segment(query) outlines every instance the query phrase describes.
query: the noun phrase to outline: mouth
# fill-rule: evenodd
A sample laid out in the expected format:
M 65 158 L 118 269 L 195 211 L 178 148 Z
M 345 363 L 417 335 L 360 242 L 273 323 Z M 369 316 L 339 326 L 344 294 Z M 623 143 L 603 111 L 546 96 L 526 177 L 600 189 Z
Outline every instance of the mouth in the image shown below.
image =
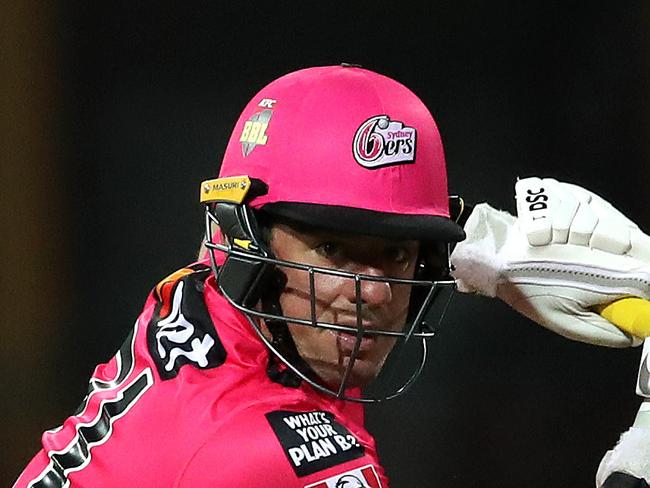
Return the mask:
M 359 348 L 357 356 L 358 358 L 375 347 L 377 340 L 377 336 L 364 336 L 359 340 L 357 336 L 354 334 L 343 332 L 335 332 L 337 346 L 342 353 L 346 355 L 351 355 L 355 347 L 357 342 L 359 342 Z

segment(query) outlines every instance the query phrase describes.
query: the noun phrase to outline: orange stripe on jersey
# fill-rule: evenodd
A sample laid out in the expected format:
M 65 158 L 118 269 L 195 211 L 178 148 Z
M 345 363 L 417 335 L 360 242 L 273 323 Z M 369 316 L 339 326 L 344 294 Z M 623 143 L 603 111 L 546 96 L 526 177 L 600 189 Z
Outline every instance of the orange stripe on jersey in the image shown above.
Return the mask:
M 195 270 L 188 268 L 182 268 L 165 278 L 156 285 L 155 292 L 156 297 L 162 305 L 159 314 L 161 318 L 165 318 L 169 314 L 171 306 L 171 293 L 176 283 L 185 276 L 195 272 Z

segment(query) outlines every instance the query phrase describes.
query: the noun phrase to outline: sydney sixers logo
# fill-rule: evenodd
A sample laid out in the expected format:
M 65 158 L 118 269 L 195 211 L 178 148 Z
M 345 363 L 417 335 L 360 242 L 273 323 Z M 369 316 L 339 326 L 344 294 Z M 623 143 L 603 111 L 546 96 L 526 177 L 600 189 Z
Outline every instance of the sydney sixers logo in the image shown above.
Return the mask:
M 353 143 L 353 152 L 355 160 L 361 165 L 367 168 L 375 168 L 394 164 L 411 163 L 415 161 L 416 138 L 416 128 L 405 126 L 402 122 L 392 120 L 386 115 L 379 115 L 366 120 L 356 131 Z

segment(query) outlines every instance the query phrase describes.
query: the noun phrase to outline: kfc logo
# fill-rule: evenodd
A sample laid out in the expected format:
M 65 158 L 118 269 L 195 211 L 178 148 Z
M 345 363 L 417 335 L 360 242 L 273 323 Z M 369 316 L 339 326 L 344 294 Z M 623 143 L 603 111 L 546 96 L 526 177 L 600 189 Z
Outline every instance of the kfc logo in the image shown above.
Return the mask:
M 346 472 L 336 475 L 324 480 L 305 486 L 305 488 L 381 488 L 382 486 L 376 471 L 372 465 L 368 465 L 363 467 L 350 470 Z
M 408 127 L 399 121 L 393 121 L 386 115 L 379 115 L 366 120 L 356 131 L 353 143 L 353 152 L 355 160 L 364 167 L 372 169 L 383 166 L 406 163 L 411 163 L 415 161 L 416 138 L 416 128 Z
M 273 105 L 278 102 L 275 99 L 263 98 L 258 105 L 259 106 L 265 108 L 273 108 Z
M 335 487 L 338 488 L 368 488 L 367 484 L 357 477 L 353 475 L 345 475 L 337 480 Z

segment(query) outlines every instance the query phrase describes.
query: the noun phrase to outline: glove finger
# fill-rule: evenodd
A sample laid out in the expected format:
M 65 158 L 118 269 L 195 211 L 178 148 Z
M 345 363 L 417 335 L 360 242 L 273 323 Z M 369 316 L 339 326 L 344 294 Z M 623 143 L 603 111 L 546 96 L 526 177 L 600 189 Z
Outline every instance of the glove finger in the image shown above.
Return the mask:
M 598 222 L 589 241 L 590 247 L 614 254 L 625 254 L 631 247 L 631 242 L 630 227 L 622 223 L 610 214 L 604 214 L 602 209 L 595 208 L 598 215 Z
M 598 221 L 589 243 L 590 246 L 607 252 L 619 254 L 626 254 L 641 261 L 650 262 L 650 236 L 641 231 L 637 225 L 608 202 L 597 195 L 581 187 L 567 183 L 559 183 L 560 187 L 572 193 L 576 199 L 584 202 L 589 201 L 589 205 L 596 213 Z M 585 240 L 586 236 L 582 239 L 578 236 L 573 237 L 578 241 Z
M 614 214 L 618 220 L 628 225 L 636 228 L 638 226 L 610 203 L 598 195 L 582 187 L 569 183 L 561 183 L 561 185 L 569 189 L 576 194 L 586 196 L 588 201 L 596 202 L 603 207 L 610 213 Z
M 568 242 L 571 244 L 583 246 L 588 246 L 594 230 L 598 222 L 598 218 L 587 202 L 581 201 L 578 208 L 570 229 Z
M 535 246 L 542 246 L 550 243 L 553 237 L 551 215 L 551 208 L 555 206 L 555 202 L 549 202 L 554 196 L 550 194 L 542 179 L 535 177 L 519 179 L 515 185 L 515 194 L 517 206 L 518 222 L 518 226 L 527 238 L 530 245 Z
M 568 240 L 570 228 L 579 206 L 579 200 L 571 189 L 563 187 L 556 179 L 546 178 L 542 180 L 549 189 L 553 197 L 550 203 L 551 209 L 552 243 L 566 244 Z
M 650 237 L 637 228 L 631 230 L 631 239 L 630 237 L 631 245 L 629 251 L 626 253 L 630 256 L 646 263 L 650 263 Z
M 598 216 L 591 205 L 592 200 L 595 195 L 588 191 L 578 186 L 565 183 L 558 183 L 559 187 L 566 192 L 570 193 L 574 196 L 578 203 L 578 207 L 570 226 L 569 233 L 568 243 L 583 246 L 588 246 L 592 235 L 598 223 Z

